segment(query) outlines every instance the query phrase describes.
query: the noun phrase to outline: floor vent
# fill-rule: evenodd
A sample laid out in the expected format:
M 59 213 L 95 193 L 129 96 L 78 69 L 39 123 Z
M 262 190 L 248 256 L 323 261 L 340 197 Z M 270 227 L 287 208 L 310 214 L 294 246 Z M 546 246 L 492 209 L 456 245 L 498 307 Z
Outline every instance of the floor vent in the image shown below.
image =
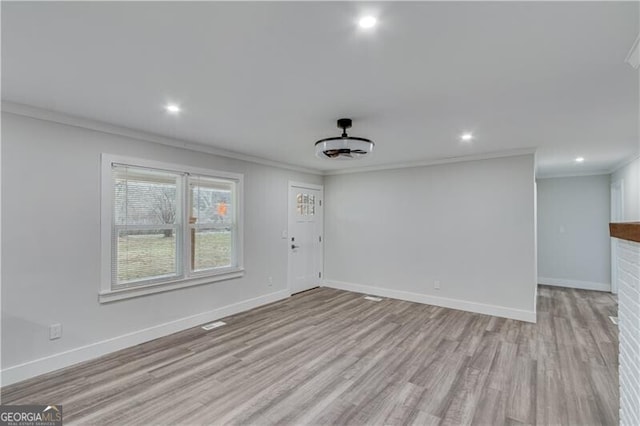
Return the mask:
M 610 316 L 609 317 L 610 319 L 613 324 L 618 325 L 618 317 Z
M 377 302 L 382 301 L 382 298 L 370 296 L 365 296 L 364 299 Z
M 210 323 L 203 326 L 202 325 L 202 329 L 207 330 L 207 331 L 210 330 L 226 325 L 226 323 L 221 321 L 217 321 L 217 322 Z

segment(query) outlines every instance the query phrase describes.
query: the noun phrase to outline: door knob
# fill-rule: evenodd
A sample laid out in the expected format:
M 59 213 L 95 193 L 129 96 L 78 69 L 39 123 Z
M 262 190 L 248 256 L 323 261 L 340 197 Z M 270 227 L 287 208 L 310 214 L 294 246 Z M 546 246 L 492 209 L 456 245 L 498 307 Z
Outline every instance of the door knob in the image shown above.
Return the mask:
M 295 249 L 301 247 L 293 244 L 291 245 L 291 249 Z

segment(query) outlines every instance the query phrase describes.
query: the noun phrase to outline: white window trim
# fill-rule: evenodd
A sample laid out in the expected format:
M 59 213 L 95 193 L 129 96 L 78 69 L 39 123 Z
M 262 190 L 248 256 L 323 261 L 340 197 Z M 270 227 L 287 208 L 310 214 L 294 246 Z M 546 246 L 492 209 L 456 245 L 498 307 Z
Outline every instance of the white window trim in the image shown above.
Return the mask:
M 183 288 L 238 278 L 244 276 L 243 247 L 244 216 L 243 199 L 244 190 L 243 186 L 244 175 L 242 174 L 160 162 L 137 158 L 114 155 L 103 153 L 101 157 L 102 166 L 101 171 L 101 275 L 99 297 L 99 302 L 104 303 Z M 206 177 L 234 179 L 237 183 L 236 193 L 237 201 L 237 236 L 234 242 L 235 246 L 234 254 L 237 266 L 209 271 L 190 272 L 187 264 L 183 266 L 183 277 L 159 283 L 152 283 L 123 288 L 112 288 L 112 242 L 113 208 L 112 163 L 126 164 L 135 167 L 145 167 L 181 173 L 187 173 Z M 188 211 L 187 203 L 183 201 L 182 206 L 183 212 L 183 238 L 186 242 L 187 235 Z M 188 248 L 182 243 L 182 260 L 187 261 L 185 255 Z

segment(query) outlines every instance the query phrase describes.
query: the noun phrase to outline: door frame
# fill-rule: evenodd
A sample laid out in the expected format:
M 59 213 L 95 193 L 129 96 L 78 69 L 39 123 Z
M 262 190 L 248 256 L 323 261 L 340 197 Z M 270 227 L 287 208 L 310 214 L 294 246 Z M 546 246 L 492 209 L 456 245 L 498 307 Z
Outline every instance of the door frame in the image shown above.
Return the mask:
M 292 258 L 292 251 L 290 247 L 290 236 L 292 232 L 292 225 L 293 217 L 292 213 L 295 207 L 291 195 L 291 189 L 294 187 L 305 188 L 319 191 L 321 203 L 319 210 L 320 235 L 322 239 L 321 245 L 319 253 L 320 257 L 319 261 L 320 271 L 322 276 L 319 280 L 319 286 L 324 278 L 324 192 L 324 186 L 322 185 L 296 181 L 288 181 L 287 194 L 287 236 L 286 240 L 287 258 L 287 290 L 290 297 L 292 293 L 292 278 L 291 274 Z
M 621 179 L 611 183 L 610 190 L 610 214 L 611 212 L 610 218 L 611 222 L 621 222 L 624 218 L 624 180 Z M 611 293 L 616 294 L 618 293 L 618 273 L 617 268 L 618 246 L 618 242 L 616 238 L 611 238 Z

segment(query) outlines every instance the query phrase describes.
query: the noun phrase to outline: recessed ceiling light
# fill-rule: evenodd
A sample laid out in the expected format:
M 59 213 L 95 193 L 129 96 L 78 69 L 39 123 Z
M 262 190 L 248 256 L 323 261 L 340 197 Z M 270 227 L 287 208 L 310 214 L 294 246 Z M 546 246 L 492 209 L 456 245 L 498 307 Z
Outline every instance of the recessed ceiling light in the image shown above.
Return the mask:
M 584 157 L 577 157 L 575 160 L 576 163 L 581 163 L 585 161 Z
M 362 17 L 359 21 L 359 26 L 364 29 L 366 29 L 371 28 L 375 26 L 377 22 L 376 18 L 372 16 L 364 16 L 366 17 Z
M 165 107 L 166 110 L 170 113 L 176 114 L 180 112 L 181 110 L 181 109 L 178 105 L 174 104 L 167 104 Z
M 460 136 L 461 140 L 467 142 L 472 140 L 473 138 L 473 134 L 469 132 L 465 132 Z

